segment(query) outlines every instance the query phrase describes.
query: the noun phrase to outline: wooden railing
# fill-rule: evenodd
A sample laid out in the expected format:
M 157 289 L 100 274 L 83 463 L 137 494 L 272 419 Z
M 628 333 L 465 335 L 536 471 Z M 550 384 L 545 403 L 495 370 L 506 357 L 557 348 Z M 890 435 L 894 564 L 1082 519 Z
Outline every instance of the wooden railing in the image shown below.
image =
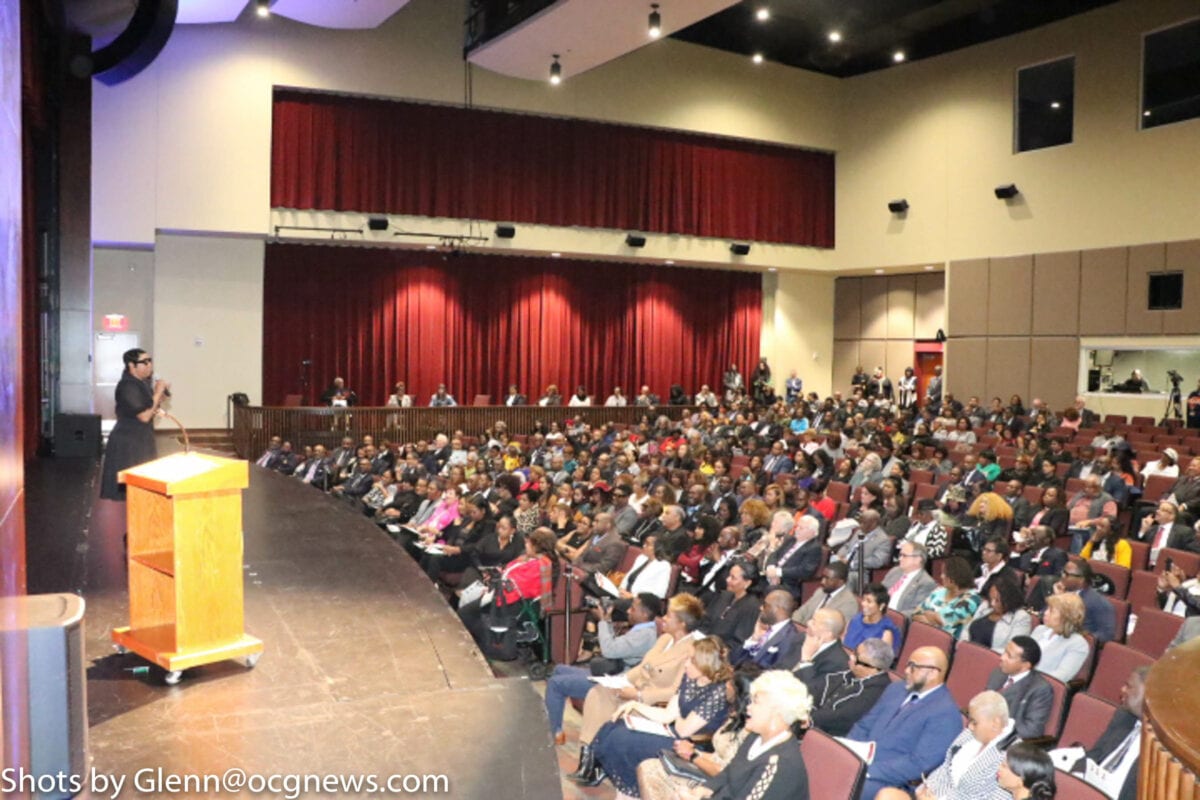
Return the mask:
M 499 421 L 505 422 L 511 435 L 532 433 L 538 421 L 548 428 L 551 422 L 563 423 L 569 419 L 581 419 L 593 425 L 610 422 L 634 426 L 647 416 L 652 421 L 663 414 L 675 421 L 696 409 L 690 406 L 620 407 L 461 406 L 446 408 L 418 408 L 356 407 L 352 408 L 243 406 L 233 409 L 233 443 L 240 458 L 253 458 L 263 452 L 272 436 L 279 435 L 300 450 L 306 445 L 322 444 L 332 451 L 346 435 L 359 442 L 364 435 L 372 435 L 376 441 L 411 442 L 430 439 L 440 432 L 450 435 L 459 430 L 466 436 L 479 437 Z
M 1196 691 L 1196 678 L 1200 673 L 1200 638 L 1170 649 L 1152 668 L 1146 686 L 1138 791 L 1138 800 L 1200 800 L 1196 777 L 1200 772 L 1200 692 Z

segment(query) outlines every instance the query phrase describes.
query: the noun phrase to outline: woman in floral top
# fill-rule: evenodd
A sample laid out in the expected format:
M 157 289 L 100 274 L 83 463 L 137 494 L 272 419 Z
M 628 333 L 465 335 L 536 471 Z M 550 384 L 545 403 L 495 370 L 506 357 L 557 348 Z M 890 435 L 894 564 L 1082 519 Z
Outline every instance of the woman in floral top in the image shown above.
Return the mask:
M 981 598 L 975 590 L 972 568 L 965 559 L 955 556 L 946 560 L 944 573 L 941 580 L 942 586 L 929 595 L 914 614 L 912 619 L 942 628 L 956 638 L 960 635 L 963 625 L 972 619 L 981 602 Z

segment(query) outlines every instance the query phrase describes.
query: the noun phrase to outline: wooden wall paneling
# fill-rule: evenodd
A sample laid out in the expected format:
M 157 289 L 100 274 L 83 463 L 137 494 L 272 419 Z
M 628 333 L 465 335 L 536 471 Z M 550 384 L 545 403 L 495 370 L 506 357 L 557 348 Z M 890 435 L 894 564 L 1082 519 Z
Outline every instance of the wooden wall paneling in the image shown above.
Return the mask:
M 946 293 L 945 297 L 947 321 L 946 332 L 950 337 L 981 336 L 987 332 L 988 262 L 986 258 L 950 262 L 947 269 Z
M 1031 332 L 1034 336 L 1045 335 L 1077 335 L 1079 331 L 1080 289 L 1080 253 L 1076 251 L 1034 255 L 1032 303 L 1032 323 Z
M 1195 334 L 1200 331 L 1200 240 L 1179 241 L 1166 244 L 1166 270 L 1184 270 L 1184 283 L 1183 306 L 1181 310 L 1163 312 L 1163 334 Z
M 1148 311 L 1148 273 L 1164 271 L 1166 262 L 1166 247 L 1163 243 L 1129 247 L 1127 286 L 1126 335 L 1162 334 L 1164 311 Z
M 1098 335 L 1123 335 L 1125 331 L 1128 249 L 1121 247 L 1082 251 L 1081 256 L 1080 301 L 1079 306 L 1079 332 L 1081 336 Z
M 864 339 L 859 342 L 859 361 L 869 375 L 877 366 L 885 366 L 887 341 L 882 339 Z
M 1079 374 L 1079 340 L 1075 337 L 1034 337 L 1031 342 L 1030 373 L 1030 384 L 1028 401 L 1035 397 L 1041 397 L 1052 409 L 1062 410 L 1072 403 L 1077 393 Z
M 862 278 L 837 278 L 835 288 L 834 339 L 858 339 L 861 334 L 861 294 Z
M 1031 317 L 1033 274 L 1033 256 L 1017 256 L 991 259 L 989 265 L 987 303 L 987 333 L 991 336 L 1029 335 L 1031 328 Z
M 888 279 L 884 277 L 862 278 L 861 299 L 861 312 L 862 316 L 861 335 L 862 339 L 887 339 L 887 316 L 888 312 L 887 297 Z
M 964 338 L 951 338 L 946 342 L 944 376 L 947 390 L 960 399 L 973 395 L 983 395 L 985 385 L 986 341 L 985 337 L 968 337 Z
M 1007 401 L 1012 394 L 1019 394 L 1026 405 L 1030 399 L 1030 339 L 1026 337 L 988 337 L 986 349 L 986 373 L 985 377 L 986 397 L 998 396 Z
M 887 324 L 886 335 L 888 339 L 912 339 L 914 334 L 916 274 L 889 276 L 887 280 Z
M 833 344 L 832 386 L 834 391 L 848 392 L 851 378 L 854 373 L 855 368 L 859 363 L 859 339 L 836 339 Z
M 914 327 L 914 339 L 934 339 L 938 330 L 946 328 L 945 313 L 945 286 L 946 280 L 944 272 L 923 273 L 916 276 Z
M 913 339 L 889 339 L 886 344 L 885 353 L 885 373 L 893 382 L 894 388 L 899 379 L 903 376 L 905 368 L 914 366 Z

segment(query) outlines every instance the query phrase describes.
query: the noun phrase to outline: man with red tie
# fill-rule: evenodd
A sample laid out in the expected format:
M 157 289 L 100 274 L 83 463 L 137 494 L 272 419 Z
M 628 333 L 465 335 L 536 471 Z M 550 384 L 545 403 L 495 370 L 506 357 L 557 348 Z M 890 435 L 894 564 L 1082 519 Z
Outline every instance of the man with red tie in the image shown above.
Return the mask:
M 1157 562 L 1160 551 L 1165 548 L 1197 551 L 1198 547 L 1194 531 L 1177 521 L 1179 509 L 1173 502 L 1163 501 L 1158 504 L 1155 515 L 1146 517 L 1142 522 L 1141 529 L 1137 538 L 1151 547 L 1149 563 L 1152 568 Z

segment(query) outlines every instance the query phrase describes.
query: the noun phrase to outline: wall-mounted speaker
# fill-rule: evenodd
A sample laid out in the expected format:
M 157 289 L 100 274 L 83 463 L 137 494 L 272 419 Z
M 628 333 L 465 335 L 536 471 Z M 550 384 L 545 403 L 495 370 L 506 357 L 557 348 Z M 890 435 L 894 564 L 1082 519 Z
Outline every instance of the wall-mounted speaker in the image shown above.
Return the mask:
M 647 240 L 645 236 L 631 233 L 627 235 L 625 241 L 626 245 L 632 248 L 640 248 L 645 246 Z
M 1009 184 L 1007 185 L 999 186 L 994 189 L 995 196 L 999 199 L 1003 199 L 1006 200 L 1014 198 L 1019 192 L 1019 191 L 1015 184 Z
M 734 255 L 741 256 L 748 255 L 751 249 L 751 245 L 747 243 L 741 243 L 735 242 L 730 244 L 730 250 Z
M 374 231 L 384 231 L 388 229 L 389 225 L 389 221 L 387 217 L 370 217 L 368 220 L 368 229 Z
M 506 224 L 498 224 L 495 229 L 495 237 L 502 239 L 511 239 L 515 237 L 516 230 L 514 225 Z
M 896 200 L 890 201 L 888 204 L 889 211 L 895 214 L 901 214 L 906 213 L 909 208 L 909 205 L 906 199 L 901 198 Z

